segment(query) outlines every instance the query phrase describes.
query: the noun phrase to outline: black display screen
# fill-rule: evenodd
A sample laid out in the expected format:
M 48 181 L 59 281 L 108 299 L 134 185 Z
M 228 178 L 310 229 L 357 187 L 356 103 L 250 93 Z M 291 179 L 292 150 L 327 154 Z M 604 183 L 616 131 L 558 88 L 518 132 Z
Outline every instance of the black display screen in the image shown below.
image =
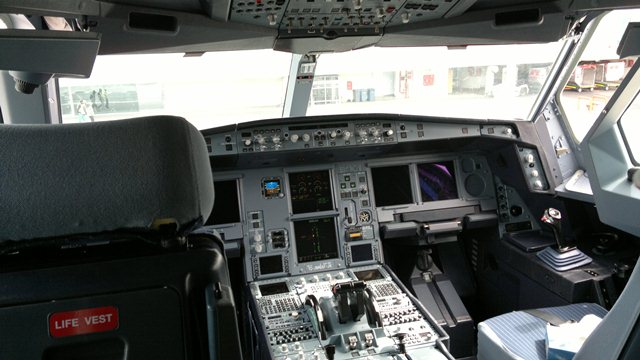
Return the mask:
M 409 166 L 404 165 L 402 166 L 379 167 L 371 169 L 374 192 L 375 199 L 377 207 L 387 206 L 408 204 L 413 202 L 410 177 Z
M 282 255 L 275 255 L 273 256 L 260 257 L 259 259 L 260 275 L 264 275 L 276 273 L 283 273 Z
M 417 169 L 421 194 L 423 202 L 446 200 L 458 198 L 458 192 L 457 188 L 453 161 L 417 164 Z
M 295 173 L 289 173 L 289 179 L 291 198 L 292 214 L 308 213 L 331 210 L 333 209 L 332 193 L 330 177 L 329 171 L 324 170 L 320 171 L 315 171 Z
M 351 246 L 351 252 L 352 262 L 357 262 L 368 261 L 373 260 L 373 255 L 372 248 L 371 244 L 362 244 L 360 245 L 355 245 Z
M 218 181 L 214 181 L 214 206 L 212 212 L 205 225 L 217 225 L 222 224 L 237 223 L 241 221 L 237 184 L 237 180 Z
M 380 279 L 384 279 L 383 278 L 382 274 L 376 269 L 372 269 L 374 270 L 366 270 L 354 272 L 354 274 L 358 280 L 363 281 L 368 281 Z
M 262 295 L 262 296 L 277 295 L 275 294 L 287 293 L 290 291 L 289 290 L 286 283 L 284 282 L 278 282 L 280 283 L 268 284 L 261 285 L 260 284 L 259 289 Z
M 335 226 L 335 222 L 334 218 L 322 218 L 318 219 L 302 220 L 293 222 L 294 226 L 297 257 L 299 263 L 331 259 L 338 257 L 338 249 Z

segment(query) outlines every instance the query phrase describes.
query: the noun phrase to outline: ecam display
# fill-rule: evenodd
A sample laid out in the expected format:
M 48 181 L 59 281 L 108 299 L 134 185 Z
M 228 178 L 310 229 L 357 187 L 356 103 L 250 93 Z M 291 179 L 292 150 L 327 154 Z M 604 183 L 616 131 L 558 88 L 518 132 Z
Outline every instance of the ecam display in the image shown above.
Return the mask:
M 332 192 L 329 170 L 321 170 L 319 171 L 314 171 L 294 173 L 289 173 L 289 180 L 291 197 L 292 213 L 297 214 L 331 210 L 333 209 Z
M 335 220 L 332 218 L 325 218 L 305 220 L 294 221 L 295 241 L 296 245 L 297 257 L 299 263 L 323 260 L 338 258 L 338 248 L 335 224 Z

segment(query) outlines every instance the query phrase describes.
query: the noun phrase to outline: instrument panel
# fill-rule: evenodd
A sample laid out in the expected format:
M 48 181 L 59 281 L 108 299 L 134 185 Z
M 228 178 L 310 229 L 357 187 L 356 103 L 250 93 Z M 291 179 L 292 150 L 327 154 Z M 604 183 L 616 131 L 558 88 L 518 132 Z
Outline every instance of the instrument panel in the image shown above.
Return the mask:
M 430 147 L 434 142 L 485 136 L 514 142 L 519 136 L 510 124 L 490 125 L 443 123 L 430 124 L 398 120 L 355 120 L 218 129 L 213 133 L 204 133 L 213 164 L 216 202 L 209 225 L 231 246 L 236 243 L 242 257 L 254 327 L 268 352 L 257 357 L 267 359 L 328 359 L 383 358 L 405 352 L 413 358 L 452 359 L 445 348 L 449 338 L 385 265 L 382 243 L 411 238 L 423 245 L 452 241 L 470 224 L 496 216 L 499 203 L 495 192 L 500 180 L 492 173 L 487 156 L 480 150 L 444 151 L 448 147 Z M 539 158 L 534 158 L 534 166 L 526 165 L 544 177 Z M 523 152 L 527 159 L 536 155 L 535 149 L 527 148 Z
M 438 228 L 455 233 L 462 230 L 460 223 L 465 215 L 496 210 L 493 177 L 483 156 L 475 154 L 456 155 L 448 154 L 404 157 L 277 168 L 251 169 L 215 174 L 216 205 L 209 223 L 227 241 L 239 241 L 244 249 L 247 281 L 341 269 L 374 263 L 382 263 L 381 228 L 408 225 L 415 229 Z M 451 228 L 443 227 L 452 221 L 459 225 Z M 444 216 L 433 216 L 434 211 Z

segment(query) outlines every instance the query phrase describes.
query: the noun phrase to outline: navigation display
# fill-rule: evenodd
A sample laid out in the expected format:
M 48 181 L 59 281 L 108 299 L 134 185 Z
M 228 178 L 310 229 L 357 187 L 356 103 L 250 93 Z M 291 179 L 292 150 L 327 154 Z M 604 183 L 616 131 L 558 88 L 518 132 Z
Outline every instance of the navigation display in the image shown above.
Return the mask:
M 295 240 L 296 246 L 298 263 L 316 261 L 338 258 L 338 249 L 335 225 L 335 221 L 332 216 L 331 218 L 325 218 L 304 220 L 294 221 Z
M 379 167 L 371 169 L 374 193 L 376 204 L 379 207 L 387 206 L 408 204 L 413 202 L 411 187 L 410 174 L 408 165 Z
M 422 201 L 427 202 L 454 199 L 459 198 L 457 188 L 453 161 L 445 161 L 443 162 L 417 164 L 417 168 Z
M 333 206 L 332 193 L 329 170 L 322 170 L 316 171 L 293 173 L 289 173 L 289 180 L 291 196 L 292 213 L 295 214 L 332 210 Z
M 214 181 L 214 206 L 212 212 L 205 225 L 214 225 L 234 223 L 238 223 L 241 221 L 237 185 L 237 180 L 218 181 Z

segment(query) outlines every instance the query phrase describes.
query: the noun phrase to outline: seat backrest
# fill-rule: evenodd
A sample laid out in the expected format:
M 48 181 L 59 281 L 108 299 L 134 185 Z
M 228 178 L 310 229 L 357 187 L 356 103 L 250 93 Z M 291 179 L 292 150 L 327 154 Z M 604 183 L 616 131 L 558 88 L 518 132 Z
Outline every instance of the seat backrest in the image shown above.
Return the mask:
M 241 359 L 236 315 L 222 244 L 215 237 L 190 233 L 208 218 L 214 201 L 212 175 L 206 145 L 200 133 L 184 119 L 173 117 L 150 117 L 110 122 L 61 125 L 0 125 L 0 220 L 0 337 L 2 359 L 197 359 Z
M 636 265 L 623 291 L 612 308 L 595 330 L 587 339 L 582 347 L 574 358 L 575 360 L 632 359 L 638 359 L 640 355 L 638 351 L 639 342 L 638 335 L 638 322 L 640 314 L 640 260 Z

